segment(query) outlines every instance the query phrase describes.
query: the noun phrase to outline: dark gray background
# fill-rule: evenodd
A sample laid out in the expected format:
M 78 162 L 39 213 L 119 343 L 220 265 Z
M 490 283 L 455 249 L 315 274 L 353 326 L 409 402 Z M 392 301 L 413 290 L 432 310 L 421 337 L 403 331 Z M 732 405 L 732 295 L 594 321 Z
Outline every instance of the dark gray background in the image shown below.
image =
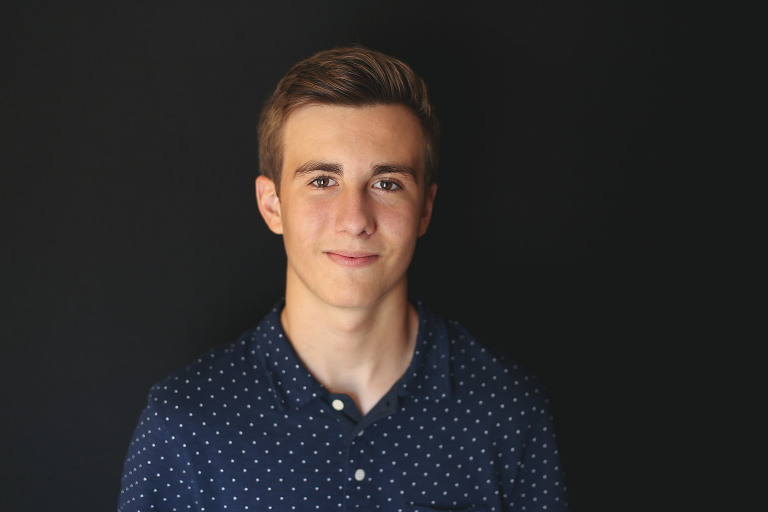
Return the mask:
M 675 334 L 664 326 L 677 315 L 677 293 L 664 262 L 679 249 L 672 148 L 679 128 L 667 90 L 673 68 L 667 44 L 673 20 L 657 8 L 625 2 L 514 1 L 513 2 L 336 1 L 237 2 L 3 3 L 0 12 L 1 90 L 0 190 L 2 319 L 0 323 L 3 432 L 0 444 L 0 509 L 106 511 L 116 507 L 123 458 L 150 386 L 209 348 L 229 342 L 261 318 L 282 293 L 284 258 L 280 239 L 268 231 L 258 213 L 252 187 L 257 171 L 255 125 L 263 100 L 291 64 L 323 48 L 356 42 L 402 57 L 427 79 L 444 129 L 440 187 L 431 229 L 421 241 L 411 272 L 412 294 L 446 317 L 458 319 L 479 337 L 532 368 L 548 385 L 574 508 L 621 510 L 637 484 L 637 475 L 656 464 L 656 438 L 663 437 L 665 412 L 653 396 L 664 384 L 675 350 Z

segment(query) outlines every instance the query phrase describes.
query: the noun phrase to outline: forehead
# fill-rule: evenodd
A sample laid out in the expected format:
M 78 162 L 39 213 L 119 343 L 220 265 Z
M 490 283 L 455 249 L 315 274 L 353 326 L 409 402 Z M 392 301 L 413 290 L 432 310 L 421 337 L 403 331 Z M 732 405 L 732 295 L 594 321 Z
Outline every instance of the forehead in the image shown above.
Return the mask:
M 310 160 L 326 160 L 351 165 L 398 163 L 410 166 L 423 174 L 425 140 L 422 128 L 418 119 L 409 108 L 401 105 L 377 105 L 361 107 L 313 104 L 302 107 L 291 113 L 286 122 L 283 135 L 284 166 L 288 171 Z

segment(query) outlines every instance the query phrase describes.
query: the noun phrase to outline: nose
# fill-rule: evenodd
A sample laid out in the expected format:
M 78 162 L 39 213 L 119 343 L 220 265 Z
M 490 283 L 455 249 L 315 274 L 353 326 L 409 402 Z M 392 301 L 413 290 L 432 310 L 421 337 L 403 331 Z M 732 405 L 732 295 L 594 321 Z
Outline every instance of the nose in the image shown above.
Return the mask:
M 374 233 L 376 226 L 372 200 L 365 191 L 347 189 L 340 194 L 338 198 L 338 205 L 336 213 L 336 227 L 339 232 L 345 232 L 353 236 L 368 237 Z

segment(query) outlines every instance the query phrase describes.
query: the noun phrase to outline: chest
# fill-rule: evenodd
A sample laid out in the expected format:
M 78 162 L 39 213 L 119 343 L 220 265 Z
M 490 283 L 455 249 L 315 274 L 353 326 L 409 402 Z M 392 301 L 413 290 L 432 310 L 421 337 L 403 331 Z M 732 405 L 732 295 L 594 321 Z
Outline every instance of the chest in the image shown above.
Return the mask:
M 302 510 L 426 510 L 471 510 L 471 506 L 480 505 L 489 510 L 502 510 L 503 480 L 499 475 L 514 472 L 516 463 L 509 456 L 513 432 L 501 419 L 457 407 L 435 406 L 404 407 L 395 413 L 369 424 L 352 425 L 339 413 L 318 403 L 296 411 L 255 414 L 201 424 L 187 447 L 191 466 L 196 473 L 202 501 L 215 502 L 218 509 L 226 502 L 239 509 L 250 503 L 249 509 Z

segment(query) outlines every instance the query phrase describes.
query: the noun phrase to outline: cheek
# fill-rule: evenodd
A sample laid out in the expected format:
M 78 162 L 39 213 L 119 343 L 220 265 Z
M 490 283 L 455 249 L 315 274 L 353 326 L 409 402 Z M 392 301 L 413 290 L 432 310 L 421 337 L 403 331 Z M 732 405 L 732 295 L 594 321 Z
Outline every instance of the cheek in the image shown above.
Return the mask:
M 409 206 L 403 206 L 399 208 L 388 209 L 385 214 L 380 217 L 381 223 L 378 227 L 386 229 L 390 236 L 397 239 L 402 240 L 416 239 L 418 237 L 419 223 L 419 218 L 414 209 Z
M 311 236 L 320 232 L 327 223 L 329 218 L 328 213 L 325 209 L 316 204 L 307 202 L 299 206 L 284 210 L 283 221 L 285 231 L 284 236 L 290 236 L 298 245 L 306 245 L 311 243 Z

